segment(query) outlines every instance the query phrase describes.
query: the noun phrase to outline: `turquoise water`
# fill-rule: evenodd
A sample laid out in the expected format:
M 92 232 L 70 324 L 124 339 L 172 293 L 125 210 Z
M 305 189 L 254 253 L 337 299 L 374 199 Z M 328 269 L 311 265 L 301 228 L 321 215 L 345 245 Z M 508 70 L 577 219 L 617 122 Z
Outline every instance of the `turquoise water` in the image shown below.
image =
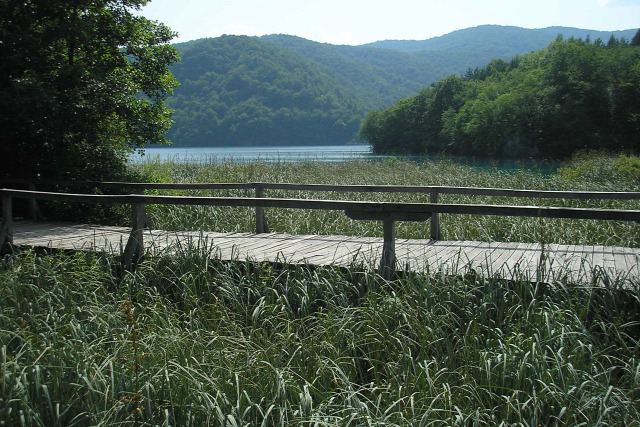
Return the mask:
M 137 154 L 133 156 L 133 161 L 140 162 L 152 160 L 198 163 L 223 162 L 249 162 L 254 161 L 277 162 L 283 161 L 290 162 L 318 161 L 337 162 L 358 159 L 379 157 L 371 155 L 371 147 L 367 145 L 351 145 L 347 146 L 281 146 L 259 147 L 178 147 L 146 148 L 143 156 Z
M 310 161 L 339 162 L 351 160 L 368 160 L 377 161 L 396 158 L 413 160 L 418 162 L 445 158 L 450 161 L 483 169 L 496 169 L 513 171 L 522 170 L 535 170 L 545 174 L 553 173 L 557 170 L 558 164 L 528 159 L 492 159 L 456 156 L 413 156 L 373 155 L 369 145 L 353 145 L 341 146 L 331 145 L 329 146 L 283 146 L 249 147 L 178 147 L 146 148 L 144 155 L 135 154 L 131 157 L 134 162 L 157 161 L 170 161 L 192 163 L 212 163 L 235 162 L 239 163 L 256 161 L 271 162 L 301 162 Z

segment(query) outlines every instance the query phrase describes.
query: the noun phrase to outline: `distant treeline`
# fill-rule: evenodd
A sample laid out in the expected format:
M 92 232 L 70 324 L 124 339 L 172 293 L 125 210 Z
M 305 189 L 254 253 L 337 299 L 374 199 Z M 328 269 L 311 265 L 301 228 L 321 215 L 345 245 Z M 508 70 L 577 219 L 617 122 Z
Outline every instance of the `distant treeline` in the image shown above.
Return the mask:
M 631 41 L 611 37 L 608 42 L 574 39 L 563 40 L 561 35 L 545 49 L 521 56 L 516 56 L 509 61 L 495 59 L 482 69 L 469 69 L 464 76 L 450 76 L 387 109 L 372 112 L 367 115 L 360 128 L 360 137 L 371 143 L 375 153 L 444 153 L 487 156 L 565 157 L 580 149 L 627 150 L 638 151 L 640 144 L 640 30 Z

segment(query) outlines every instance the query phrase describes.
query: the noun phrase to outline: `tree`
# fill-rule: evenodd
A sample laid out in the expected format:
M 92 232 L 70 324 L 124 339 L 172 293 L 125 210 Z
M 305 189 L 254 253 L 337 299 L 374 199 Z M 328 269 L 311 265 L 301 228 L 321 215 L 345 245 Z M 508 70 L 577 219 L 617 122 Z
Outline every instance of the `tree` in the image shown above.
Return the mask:
M 176 35 L 167 26 L 136 15 L 147 0 L 0 0 L 0 140 L 1 176 L 28 178 L 113 179 L 123 174 L 127 154 L 147 143 L 166 143 L 164 135 L 170 125 L 170 111 L 163 102 L 177 84 L 167 67 L 179 60 L 177 51 L 167 43 Z
M 633 46 L 640 46 L 640 29 L 639 29 L 631 40 L 630 45 Z
M 517 58 L 508 63 L 502 60 L 492 61 L 485 68 L 467 72 L 468 78 L 452 76 L 435 83 L 418 95 L 399 101 L 392 107 L 367 117 L 363 123 L 361 138 L 370 142 L 375 152 L 441 152 L 490 156 L 539 156 L 549 158 L 564 158 L 581 149 L 627 150 L 637 152 L 640 148 L 640 88 L 640 49 L 613 38 L 607 47 L 602 42 L 589 43 L 576 39 L 552 42 L 548 48 Z

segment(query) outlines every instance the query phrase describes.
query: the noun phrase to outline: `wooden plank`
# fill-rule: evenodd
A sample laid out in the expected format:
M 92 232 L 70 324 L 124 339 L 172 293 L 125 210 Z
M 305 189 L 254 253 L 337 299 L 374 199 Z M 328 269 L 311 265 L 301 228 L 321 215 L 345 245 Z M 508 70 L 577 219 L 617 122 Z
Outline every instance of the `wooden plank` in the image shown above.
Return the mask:
M 633 248 L 629 248 L 623 247 L 622 249 L 627 267 L 627 271 L 629 272 L 630 277 L 640 278 L 640 269 L 639 265 L 640 259 L 640 250 Z
M 459 241 L 436 241 L 429 248 L 429 254 L 427 258 L 426 265 L 432 270 L 439 270 L 447 260 L 459 253 Z
M 344 212 L 347 217 L 356 220 L 361 220 L 392 221 L 407 221 L 420 222 L 428 220 L 431 216 L 431 212 L 382 212 L 372 211 L 372 212 L 352 210 L 348 210 Z
M 286 236 L 286 238 L 270 239 L 272 242 L 266 242 L 266 245 L 260 245 L 254 242 L 250 242 L 239 247 L 244 256 L 251 258 L 258 258 L 261 260 L 276 261 L 274 260 L 284 261 L 297 260 L 300 253 L 305 254 L 303 248 L 308 247 L 313 244 L 313 236 L 306 236 L 301 239 L 290 236 Z M 276 245 L 274 248 L 274 242 Z
M 492 264 L 489 271 L 496 276 L 507 277 L 511 276 L 512 272 L 510 268 L 509 260 L 514 256 L 518 256 L 517 251 L 519 244 L 510 242 L 504 242 L 499 244 L 499 249 L 496 253 L 497 257 L 494 259 L 492 259 Z
M 328 265 L 334 263 L 337 265 L 342 265 L 341 260 L 343 256 L 347 257 L 352 254 L 356 253 L 361 246 L 357 239 L 349 236 L 318 236 L 313 240 L 316 242 L 313 246 L 306 248 L 301 248 L 301 252 L 304 251 L 303 259 L 307 262 L 319 263 L 323 265 Z M 343 262 L 349 262 L 346 258 Z
M 591 248 L 593 248 L 593 265 L 594 267 L 598 267 L 602 269 L 604 268 L 604 246 L 600 245 L 595 245 Z
M 341 236 L 336 241 L 336 245 L 333 251 L 334 253 L 330 255 L 338 265 L 347 266 L 354 264 L 367 265 L 376 268 L 378 267 L 382 252 L 383 241 L 379 238 L 346 236 Z
M 510 197 L 541 199 L 615 199 L 640 200 L 640 192 L 600 192 L 578 191 L 559 191 L 491 188 L 473 187 L 423 186 L 383 185 L 379 186 L 373 185 L 337 185 L 313 184 L 268 183 L 260 183 L 263 189 L 268 189 L 327 192 L 404 193 L 430 193 L 435 190 L 440 193 L 449 194 Z
M 530 268 L 532 264 L 537 265 L 538 261 L 533 259 L 539 256 L 538 244 L 524 243 L 518 243 L 511 248 L 510 249 L 510 255 L 504 262 L 504 266 L 510 273 L 519 272 L 529 274 L 529 276 L 532 280 L 535 279 L 535 275 L 531 276 L 532 272 Z
M 103 240 L 102 236 L 111 235 L 115 236 L 122 235 L 128 237 L 129 231 L 127 228 L 119 227 L 95 227 L 88 225 L 72 225 L 59 223 L 55 224 L 47 230 L 44 226 L 37 225 L 32 223 L 23 224 L 21 220 L 20 224 L 19 239 L 18 244 L 45 247 L 57 247 L 67 249 L 75 249 L 80 245 L 85 247 L 90 246 L 98 246 L 92 244 L 98 239 Z M 25 230 L 26 224 L 29 228 Z M 107 240 L 111 241 L 111 237 Z
M 273 253 L 277 254 L 280 250 L 289 250 L 293 246 L 299 242 L 303 241 L 312 237 L 313 236 L 303 236 L 281 235 L 276 234 L 271 236 L 263 238 L 261 243 L 256 242 L 253 247 L 255 249 L 259 249 L 265 253 Z
M 478 266 L 482 264 L 487 257 L 495 248 L 492 248 L 490 243 L 484 242 L 474 242 L 477 246 L 470 245 L 466 253 L 466 262 L 469 267 Z
M 404 267 L 409 266 L 409 268 L 415 271 L 426 271 L 429 265 L 429 256 L 432 256 L 435 252 L 433 246 L 436 242 L 432 240 L 405 240 L 398 247 L 397 252 L 401 266 Z
M 545 244 L 544 249 L 545 253 L 544 258 L 545 263 L 543 267 L 546 271 L 554 271 L 563 270 L 565 263 L 566 245 L 561 245 L 552 243 L 550 244 Z
M 438 213 L 432 213 L 430 221 L 430 238 L 433 240 L 441 240 L 440 223 L 440 219 Z M 430 195 L 429 202 L 432 204 L 439 204 L 439 192 L 437 189 L 433 189 L 430 191 Z
M 624 251 L 622 247 L 613 247 L 613 254 L 616 274 L 625 274 L 629 271 L 629 267 L 627 264 L 627 260 Z
M 302 239 L 292 239 L 287 241 L 283 241 L 277 246 L 271 249 L 270 252 L 274 255 L 282 254 L 280 256 L 285 258 L 300 254 L 306 254 L 310 252 L 319 251 L 318 247 L 321 242 L 316 241 L 316 236 L 306 236 Z M 329 243 L 325 243 L 325 247 L 331 244 Z
M 567 245 L 567 255 L 565 257 L 568 269 L 571 273 L 572 280 L 584 279 L 589 280 L 591 276 L 591 266 L 593 263 L 593 250 L 581 245 Z
M 501 268 L 508 257 L 509 250 L 510 247 L 508 243 L 492 242 L 491 244 L 492 250 L 488 253 L 484 263 L 483 262 L 484 271 L 489 273 L 493 272 L 497 272 Z
M 429 265 L 436 266 L 437 269 L 444 269 L 452 273 L 458 273 L 465 264 L 465 248 L 469 246 L 469 241 L 458 241 L 454 242 L 447 242 L 446 245 L 441 245 L 437 244 L 433 246 L 439 250 L 434 254 L 434 258 L 429 258 Z
M 236 259 L 260 261 L 264 260 L 321 265 L 338 265 L 349 266 L 354 263 L 378 267 L 381 255 L 383 239 L 374 237 L 340 236 L 296 236 L 272 233 L 268 234 L 199 232 L 170 232 L 159 230 L 144 230 L 145 251 L 176 250 L 179 245 L 201 245 L 208 253 L 217 254 L 226 260 Z M 408 266 L 413 270 L 422 271 L 442 268 L 450 272 L 466 272 L 470 266 L 481 266 L 478 272 L 506 277 L 513 273 L 515 265 L 532 280 L 536 280 L 542 245 L 535 243 L 511 243 L 463 241 L 448 242 L 425 239 L 408 240 L 399 238 L 396 243 L 396 253 L 399 269 Z M 613 276 L 628 276 L 627 280 L 640 280 L 640 249 L 596 246 L 547 244 L 545 250 L 547 255 L 544 278 L 552 278 L 562 274 L 574 279 L 591 280 L 594 266 L 602 267 Z M 93 226 L 84 224 L 42 223 L 19 221 L 15 224 L 17 245 L 38 245 L 70 249 L 101 250 L 120 254 L 130 231 L 125 227 Z
M 615 256 L 613 252 L 613 248 L 605 246 L 603 247 L 604 267 L 605 272 L 612 280 L 616 278 L 615 260 Z

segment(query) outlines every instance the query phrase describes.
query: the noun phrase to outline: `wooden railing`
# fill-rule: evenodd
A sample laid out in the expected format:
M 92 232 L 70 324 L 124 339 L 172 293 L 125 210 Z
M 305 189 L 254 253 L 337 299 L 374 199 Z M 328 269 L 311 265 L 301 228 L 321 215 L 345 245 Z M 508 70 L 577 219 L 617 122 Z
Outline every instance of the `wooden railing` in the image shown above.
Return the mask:
M 269 231 L 263 208 L 341 210 L 350 218 L 357 220 L 374 220 L 383 222 L 383 247 L 380 271 L 388 278 L 395 269 L 395 221 L 423 221 L 430 219 L 430 237 L 435 240 L 440 239 L 439 213 L 554 218 L 563 218 L 632 221 L 640 222 L 640 210 L 627 210 L 559 207 L 547 206 L 520 206 L 473 204 L 447 204 L 438 202 L 439 194 L 454 194 L 530 198 L 534 199 L 629 200 L 640 200 L 640 192 L 615 192 L 551 191 L 462 187 L 427 186 L 386 186 L 264 183 L 199 183 L 189 184 L 92 182 L 79 182 L 48 181 L 36 183 L 20 182 L 21 186 L 27 184 L 31 190 L 2 189 L 2 223 L 0 229 L 0 245 L 12 241 L 12 198 L 18 198 L 30 200 L 30 211 L 37 215 L 37 200 L 83 203 L 132 204 L 132 230 L 123 255 L 123 265 L 130 267 L 143 250 L 143 229 L 147 226 L 144 205 L 153 204 L 252 207 L 256 209 L 256 232 L 261 233 Z M 411 193 L 429 194 L 429 203 L 408 203 L 280 198 L 265 197 L 265 190 L 292 190 L 312 192 Z M 255 197 L 210 197 L 146 195 L 143 191 L 152 189 L 175 190 L 219 190 L 240 189 L 253 190 Z M 128 191 L 136 194 L 101 195 L 34 191 L 36 185 L 88 186 Z

